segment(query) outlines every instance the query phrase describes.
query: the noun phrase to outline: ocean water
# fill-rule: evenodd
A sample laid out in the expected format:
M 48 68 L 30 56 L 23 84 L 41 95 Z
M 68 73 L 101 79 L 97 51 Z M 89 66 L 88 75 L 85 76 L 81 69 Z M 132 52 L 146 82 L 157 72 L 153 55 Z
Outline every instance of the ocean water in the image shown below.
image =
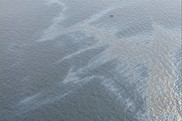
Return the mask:
M 180 0 L 135 0 L 131 1 L 121 0 L 20 0 L 1 0 L 0 3 L 0 101 L 0 121 L 181 121 L 182 117 L 181 100 L 182 100 L 181 67 L 181 2 Z

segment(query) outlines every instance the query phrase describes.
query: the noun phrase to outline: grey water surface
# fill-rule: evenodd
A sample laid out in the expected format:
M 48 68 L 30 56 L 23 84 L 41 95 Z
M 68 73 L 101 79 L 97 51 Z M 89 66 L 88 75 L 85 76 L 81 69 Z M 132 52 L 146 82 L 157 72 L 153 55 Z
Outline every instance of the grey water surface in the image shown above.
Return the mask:
M 0 0 L 0 121 L 182 121 L 182 108 L 181 59 L 181 0 Z

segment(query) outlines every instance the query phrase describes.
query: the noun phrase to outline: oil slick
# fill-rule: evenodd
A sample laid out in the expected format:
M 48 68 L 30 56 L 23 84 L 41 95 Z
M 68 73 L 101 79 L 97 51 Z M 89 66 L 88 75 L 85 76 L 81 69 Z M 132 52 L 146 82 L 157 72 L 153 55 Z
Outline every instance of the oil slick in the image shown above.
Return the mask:
M 41 121 L 52 120 L 76 120 L 94 120 L 119 121 L 123 120 L 128 121 L 182 121 L 181 98 L 181 55 L 180 6 L 179 0 L 161 2 L 156 0 L 142 0 L 132 1 L 110 0 L 95 0 L 91 2 L 88 0 L 46 0 L 39 2 L 48 7 L 46 9 L 57 7 L 61 8 L 53 18 L 50 24 L 47 28 L 42 30 L 42 34 L 35 39 L 30 37 L 31 42 L 25 41 L 19 42 L 18 38 L 1 46 L 3 49 L 3 67 L 1 80 L 2 84 L 3 94 L 2 98 L 3 110 L 0 111 L 0 119 L 10 121 L 37 120 Z M 7 36 L 5 34 L 0 41 L 9 41 L 3 39 Z M 21 36 L 26 40 L 27 36 Z M 25 5 L 23 9 L 26 9 L 27 5 Z M 17 28 L 20 32 L 22 28 Z M 8 32 L 5 28 L 3 31 Z M 6 60 L 9 60 L 8 65 Z

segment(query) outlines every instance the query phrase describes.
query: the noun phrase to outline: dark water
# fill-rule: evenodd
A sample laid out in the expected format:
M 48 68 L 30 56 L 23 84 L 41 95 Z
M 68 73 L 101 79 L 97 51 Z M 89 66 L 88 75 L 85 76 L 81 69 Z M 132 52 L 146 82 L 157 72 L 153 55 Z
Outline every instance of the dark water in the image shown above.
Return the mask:
M 17 0 L 0 0 L 0 88 L 1 92 L 0 103 L 0 121 L 182 121 L 181 98 L 181 6 L 180 0 L 167 1 L 147 0 L 126 1 L 122 0 L 30 0 L 25 0 L 21 1 Z

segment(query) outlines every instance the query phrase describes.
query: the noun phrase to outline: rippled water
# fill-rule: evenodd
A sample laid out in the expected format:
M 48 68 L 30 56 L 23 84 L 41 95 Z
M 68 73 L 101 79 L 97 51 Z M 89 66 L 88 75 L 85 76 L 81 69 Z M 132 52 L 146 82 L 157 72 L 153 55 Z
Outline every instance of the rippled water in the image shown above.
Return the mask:
M 0 5 L 0 74 L 1 103 L 0 104 L 0 121 L 182 121 L 181 96 L 181 15 L 181 0 L 137 0 L 133 1 L 115 0 L 21 0 L 1 0 Z

